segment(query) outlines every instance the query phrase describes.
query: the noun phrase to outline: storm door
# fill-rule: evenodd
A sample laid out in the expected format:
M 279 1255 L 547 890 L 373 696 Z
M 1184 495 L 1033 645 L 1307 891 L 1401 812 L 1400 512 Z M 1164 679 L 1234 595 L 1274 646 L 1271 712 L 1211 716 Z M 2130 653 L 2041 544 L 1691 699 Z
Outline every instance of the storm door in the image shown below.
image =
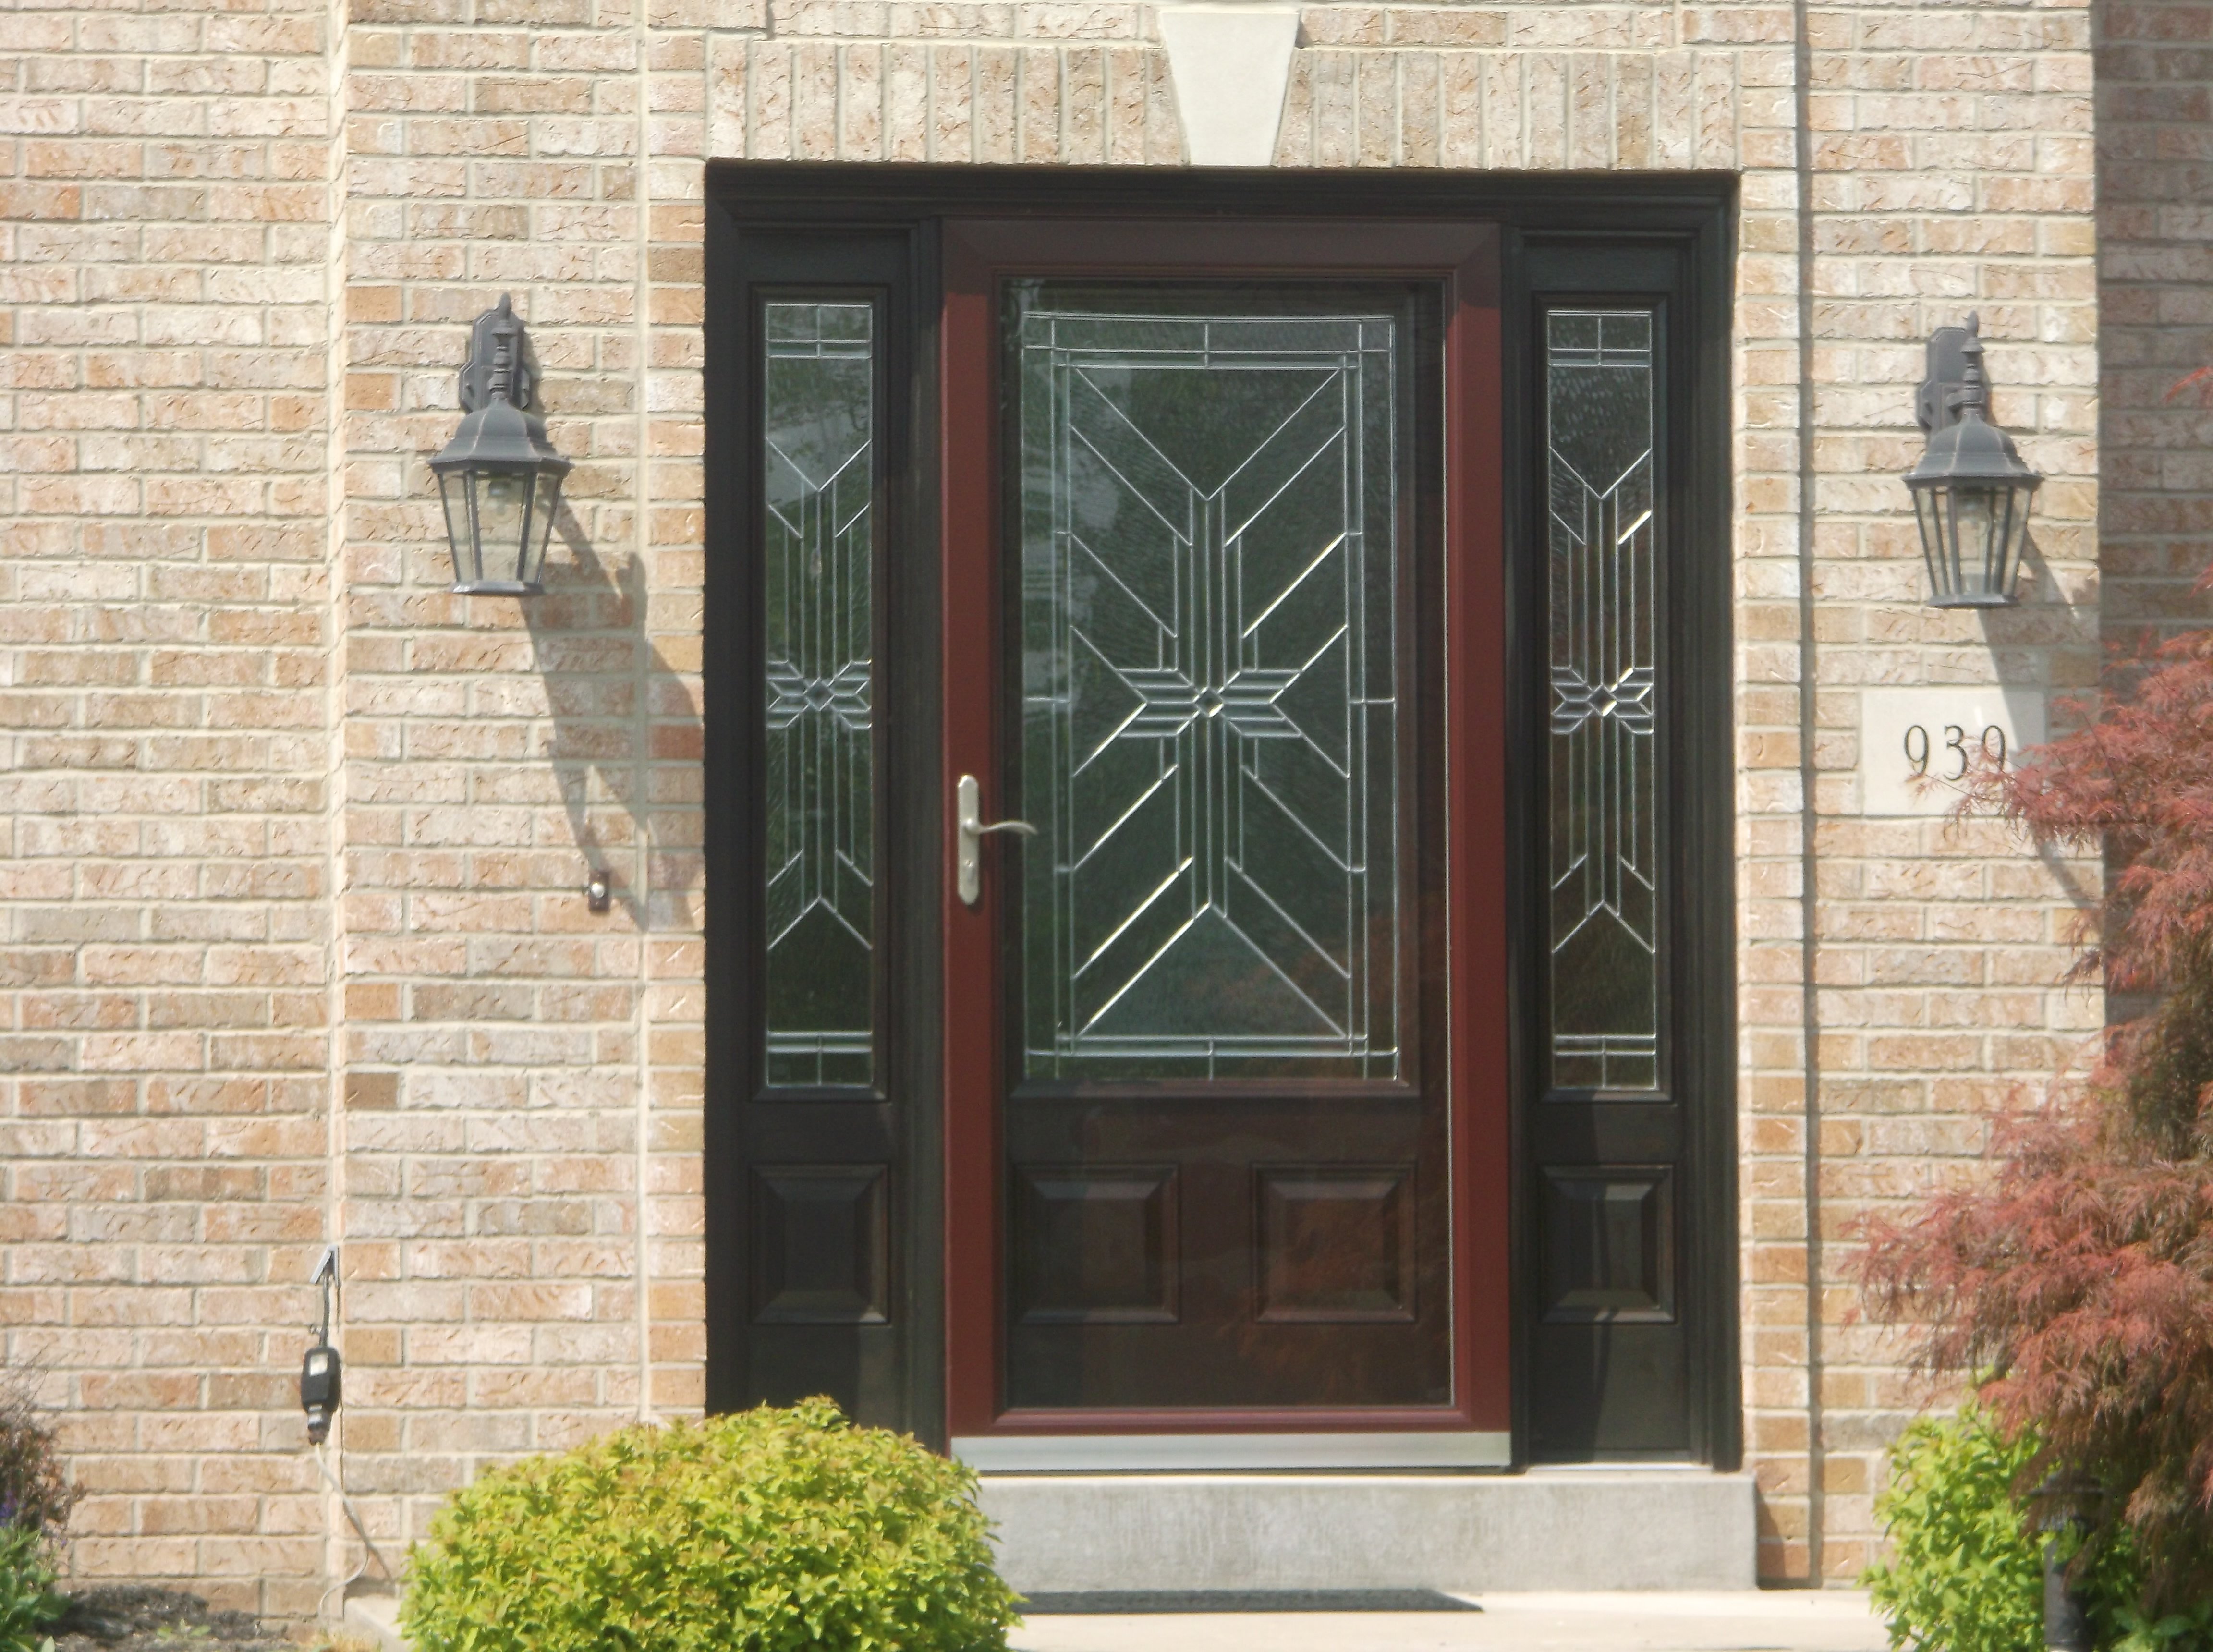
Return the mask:
M 950 225 L 946 320 L 946 789 L 952 863 L 946 918 L 949 1389 L 955 1445 L 974 1461 L 1009 1465 L 1504 1461 L 1504 1074 L 1501 899 L 1495 309 L 1487 306 L 1490 239 L 1478 231 L 1227 235 L 1196 227 Z

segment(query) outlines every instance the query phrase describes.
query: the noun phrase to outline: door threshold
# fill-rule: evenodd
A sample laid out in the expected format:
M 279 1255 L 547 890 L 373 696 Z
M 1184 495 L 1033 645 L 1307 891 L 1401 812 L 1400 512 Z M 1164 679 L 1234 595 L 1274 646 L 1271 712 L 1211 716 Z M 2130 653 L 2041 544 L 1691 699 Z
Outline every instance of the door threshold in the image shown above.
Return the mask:
M 1267 1470 L 1503 1468 L 1511 1465 L 1510 1436 L 1505 1432 L 1428 1430 L 1396 1432 L 1039 1435 L 956 1436 L 951 1440 L 952 1455 L 982 1472 L 1186 1472 Z

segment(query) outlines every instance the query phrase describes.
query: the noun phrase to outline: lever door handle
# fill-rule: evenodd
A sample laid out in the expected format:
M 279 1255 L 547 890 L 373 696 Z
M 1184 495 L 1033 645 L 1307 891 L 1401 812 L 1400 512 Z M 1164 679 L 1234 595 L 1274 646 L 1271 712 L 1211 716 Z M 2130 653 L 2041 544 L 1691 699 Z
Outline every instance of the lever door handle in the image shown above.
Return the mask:
M 977 905 L 981 895 L 980 840 L 984 835 L 1003 832 L 1024 836 L 1036 836 L 1038 828 L 1026 821 L 1012 819 L 986 824 L 980 820 L 980 793 L 978 783 L 973 775 L 961 775 L 957 783 L 955 868 L 956 890 L 964 905 Z

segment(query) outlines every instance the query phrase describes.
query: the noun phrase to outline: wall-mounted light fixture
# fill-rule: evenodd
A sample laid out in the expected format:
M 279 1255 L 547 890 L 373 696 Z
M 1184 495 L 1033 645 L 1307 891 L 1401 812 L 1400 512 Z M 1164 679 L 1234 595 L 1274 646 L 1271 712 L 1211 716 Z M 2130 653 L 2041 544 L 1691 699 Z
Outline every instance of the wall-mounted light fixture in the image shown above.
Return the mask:
M 1966 326 L 1939 328 L 1927 344 L 1928 377 L 1920 387 L 1917 416 L 1929 439 L 1921 461 L 1904 479 L 1912 496 L 1931 586 L 1928 606 L 1941 607 L 2009 606 L 2016 600 L 2014 587 L 2032 498 L 2043 479 L 2023 462 L 2011 437 L 1987 420 L 1988 395 L 1977 315 L 1971 314 Z
M 460 401 L 466 414 L 448 446 L 430 461 L 439 483 L 459 594 L 541 594 L 540 577 L 551 527 L 570 463 L 552 446 L 537 409 L 537 364 L 525 330 L 504 295 L 497 308 L 480 315 L 472 326 L 468 357 L 460 373 Z

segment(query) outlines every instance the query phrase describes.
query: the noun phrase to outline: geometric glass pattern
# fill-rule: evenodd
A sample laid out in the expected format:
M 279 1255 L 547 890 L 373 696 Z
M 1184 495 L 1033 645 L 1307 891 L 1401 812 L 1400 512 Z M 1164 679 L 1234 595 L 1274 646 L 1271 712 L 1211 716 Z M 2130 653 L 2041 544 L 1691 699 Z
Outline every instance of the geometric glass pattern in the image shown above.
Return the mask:
M 874 308 L 867 302 L 778 303 L 765 306 L 763 388 L 765 843 L 765 1082 L 771 1086 L 869 1085 L 874 1080 L 875 767 L 872 739 Z
M 1314 314 L 1260 294 L 1243 314 L 1223 296 L 1026 283 L 1013 293 L 1019 403 L 1024 722 L 1020 811 L 1042 834 L 1021 850 L 1025 1070 L 1031 1079 L 1148 1079 L 1283 1076 L 1396 1076 L 1400 1044 L 1398 884 L 1395 409 L 1399 323 L 1388 314 Z
M 1650 312 L 1551 310 L 1546 332 L 1550 637 L 1550 934 L 1552 1082 L 1557 1088 L 1648 1090 L 1657 1087 L 1660 1009 L 1655 645 L 1660 626 L 1655 546 L 1653 315 Z

